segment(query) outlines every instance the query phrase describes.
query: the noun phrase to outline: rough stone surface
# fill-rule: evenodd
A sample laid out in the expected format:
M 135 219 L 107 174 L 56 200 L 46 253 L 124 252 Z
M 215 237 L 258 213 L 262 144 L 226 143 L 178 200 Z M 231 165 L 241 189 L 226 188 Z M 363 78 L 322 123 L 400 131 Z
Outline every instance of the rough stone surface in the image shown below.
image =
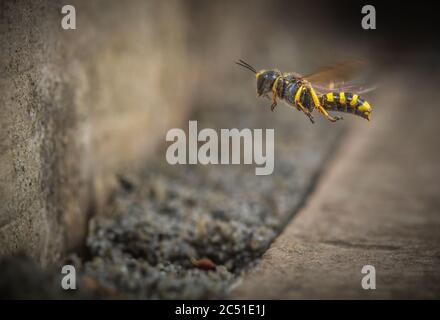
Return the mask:
M 182 82 L 177 82 L 168 90 L 163 89 L 163 82 L 174 73 L 181 73 L 185 56 L 185 45 L 182 35 L 186 27 L 177 2 L 157 2 L 131 1 L 129 6 L 119 1 L 69 1 L 77 10 L 77 30 L 63 30 L 60 25 L 62 1 L 0 1 L 0 149 L 0 256 L 19 252 L 31 256 L 44 265 L 58 260 L 64 250 L 73 248 L 84 239 L 89 211 L 98 211 L 108 190 L 114 185 L 114 173 L 127 167 L 133 168 L 151 153 L 158 139 L 163 137 L 165 129 L 182 120 L 188 109 Z M 156 115 L 159 104 L 161 117 Z
M 440 108 L 431 101 L 438 101 L 438 93 L 427 89 L 418 91 L 418 95 L 412 95 L 412 83 L 399 86 L 389 81 L 378 94 L 372 122 L 367 125 L 363 123 L 352 130 L 343 147 L 336 155 L 318 187 L 308 200 L 306 206 L 290 223 L 265 254 L 257 267 L 250 272 L 231 294 L 231 298 L 267 298 L 271 299 L 324 298 L 440 298 L 440 205 L 439 201 L 440 187 L 440 150 L 438 146 Z M 363 290 L 361 286 L 361 270 L 364 265 L 373 265 L 376 270 L 376 290 Z M 413 108 L 424 107 L 422 114 Z
M 276 133 L 274 174 L 266 176 L 255 176 L 255 165 L 193 165 L 189 166 L 164 164 L 160 156 L 139 172 L 119 177 L 120 186 L 111 196 L 111 200 L 105 208 L 106 217 L 99 216 L 92 219 L 86 245 L 87 254 L 83 256 L 73 256 L 68 261 L 76 266 L 78 278 L 87 279 L 79 285 L 78 294 L 87 294 L 87 289 L 91 289 L 98 297 L 187 299 L 224 297 L 238 277 L 261 256 L 289 219 L 297 210 L 313 186 L 322 164 L 326 162 L 345 127 L 344 121 L 334 125 L 320 118 L 314 126 L 299 112 L 281 105 L 275 113 L 270 112 L 268 103 L 263 100 L 267 110 L 258 113 L 238 112 L 247 108 L 245 103 L 232 112 L 225 113 L 218 105 L 201 108 L 191 115 L 191 119 L 197 119 L 199 130 L 206 127 L 217 128 L 257 128 L 274 127 Z M 18 275 L 3 281 L 4 292 L 0 283 L 0 296 L 28 297 L 27 293 L 36 291 L 17 284 L 22 290 L 11 290 L 11 282 L 30 275 Z M 45 288 L 44 292 L 58 292 L 60 298 L 65 295 L 55 288 Z M 210 259 L 210 264 L 200 264 L 201 259 Z M 56 268 L 51 270 L 53 278 L 58 272 Z M 165 156 L 164 145 L 158 154 Z M 33 283 L 41 285 L 42 281 L 35 278 Z M 249 99 L 255 101 L 253 94 Z
M 215 106 L 198 109 L 191 117 L 198 120 L 199 131 L 204 128 L 256 128 L 275 127 L 276 137 L 274 174 L 266 176 L 255 176 L 255 165 L 194 165 L 190 166 L 162 164 L 161 158 L 130 179 L 123 178 L 120 189 L 112 195 L 113 201 L 105 208 L 113 218 L 98 217 L 93 220 L 87 241 L 88 257 L 77 266 L 81 273 L 93 279 L 102 287 L 116 292 L 122 297 L 143 298 L 191 299 L 224 297 L 235 280 L 261 256 L 288 220 L 296 211 L 313 186 L 322 164 L 326 162 L 345 126 L 343 122 L 333 125 L 320 118 L 316 125 L 312 125 L 304 115 L 283 105 L 273 114 L 268 108 L 260 113 L 251 114 L 243 112 L 244 106 L 233 112 L 224 113 L 220 107 Z M 209 259 L 215 267 L 204 268 L 196 262 L 202 259 Z

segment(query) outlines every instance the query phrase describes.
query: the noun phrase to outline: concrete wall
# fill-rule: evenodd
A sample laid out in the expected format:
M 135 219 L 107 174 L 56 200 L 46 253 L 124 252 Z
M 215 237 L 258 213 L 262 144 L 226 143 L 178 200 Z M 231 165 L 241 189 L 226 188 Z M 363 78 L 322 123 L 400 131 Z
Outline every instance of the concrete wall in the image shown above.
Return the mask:
M 65 250 L 75 248 L 86 233 L 87 212 L 96 211 L 114 182 L 115 172 L 141 164 L 154 149 L 156 143 L 164 138 L 165 130 L 183 119 L 188 111 L 188 92 L 183 81 L 173 81 L 173 75 L 182 73 L 185 67 L 186 49 L 184 35 L 186 27 L 178 1 L 130 1 L 129 5 L 122 1 L 79 1 L 21 0 L 17 1 L 0 1 L 0 248 L 0 256 L 21 252 L 31 256 L 44 265 L 49 265 L 60 257 Z M 62 18 L 61 7 L 65 4 L 74 4 L 77 15 L 77 30 L 62 30 L 60 23 Z

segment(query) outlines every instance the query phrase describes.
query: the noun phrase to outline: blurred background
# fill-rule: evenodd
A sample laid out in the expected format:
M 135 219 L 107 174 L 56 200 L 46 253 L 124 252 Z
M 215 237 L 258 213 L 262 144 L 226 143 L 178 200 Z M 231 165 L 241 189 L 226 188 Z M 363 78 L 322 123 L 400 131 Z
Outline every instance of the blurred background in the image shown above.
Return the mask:
M 97 217 L 118 216 L 139 207 L 155 214 L 146 220 L 143 216 L 131 224 L 152 227 L 143 241 L 152 245 L 138 259 L 148 261 L 146 268 L 165 268 L 159 264 L 191 270 L 191 257 L 207 257 L 226 268 L 211 279 L 200 280 L 199 290 L 185 291 L 188 285 L 182 279 L 177 296 L 170 296 L 168 287 L 155 296 L 149 278 L 146 292 L 135 291 L 135 295 L 145 297 L 218 297 L 235 280 L 237 275 L 263 253 L 309 193 L 325 162 L 342 141 L 345 133 L 369 125 L 366 121 L 346 115 L 344 121 L 332 125 L 322 119 L 314 126 L 300 113 L 281 106 L 273 113 L 269 112 L 270 101 L 255 98 L 255 76 L 233 63 L 241 58 L 259 69 L 273 68 L 307 74 L 323 66 L 352 58 L 369 60 L 368 80 L 379 88 L 366 96 L 374 108 L 373 120 L 398 103 L 404 112 L 414 114 L 415 124 L 421 127 L 439 114 L 437 89 L 439 72 L 436 14 L 427 3 L 415 5 L 394 1 L 268 1 L 264 0 L 220 1 L 100 1 L 1 0 L 0 10 L 0 255 L 4 257 L 26 256 L 45 269 L 58 266 L 74 251 L 83 265 L 95 257 L 112 255 L 115 268 L 126 263 L 125 249 L 118 253 L 110 252 L 115 236 L 98 236 L 130 223 L 122 221 L 90 226 L 90 221 Z M 276 128 L 276 168 L 274 176 L 258 180 L 249 168 L 169 168 L 165 162 L 165 133 L 173 127 L 187 128 L 188 120 L 198 120 L 201 127 L 226 128 Z M 203 218 L 219 228 L 231 228 L 244 238 L 230 239 L 231 247 L 213 250 L 200 247 L 206 239 L 190 232 L 197 226 L 203 229 Z M 168 224 L 170 220 L 162 221 L 164 200 L 167 204 L 170 190 L 178 194 L 177 198 L 195 198 L 195 209 L 181 209 L 182 203 L 174 204 L 176 230 L 158 230 L 153 220 Z M 92 288 L 114 280 L 114 274 L 100 280 L 99 275 L 110 272 L 96 262 L 84 272 L 92 275 L 88 283 Z M 374 5 L 377 13 L 377 30 L 363 30 L 361 8 L 366 4 Z M 66 3 L 76 7 L 76 30 L 63 30 L 61 9 Z M 184 242 L 189 245 L 173 255 L 154 235 L 162 232 L 174 239 L 167 245 Z M 238 254 L 251 248 L 234 248 L 236 242 L 249 240 L 256 252 L 245 256 Z M 132 238 L 137 229 L 119 246 L 133 248 Z M 210 293 L 206 287 L 220 281 L 226 284 Z M 426 126 L 426 135 L 432 137 L 438 130 Z M 145 257 L 156 251 L 164 251 L 151 261 Z M 191 282 L 206 276 L 190 274 Z M 179 239 L 182 225 L 189 234 Z M 411 132 L 413 124 L 408 121 L 404 131 Z M 226 219 L 211 214 L 226 211 Z M 222 207 L 228 201 L 233 202 L 227 210 Z M 399 117 L 387 117 L 392 121 L 399 121 Z M 126 195 L 127 188 L 136 195 Z M 167 269 L 169 274 L 178 272 L 174 269 Z M 215 225 L 223 219 L 229 223 Z M 248 239 L 259 232 L 253 242 Z M 262 213 L 253 221 L 256 211 Z

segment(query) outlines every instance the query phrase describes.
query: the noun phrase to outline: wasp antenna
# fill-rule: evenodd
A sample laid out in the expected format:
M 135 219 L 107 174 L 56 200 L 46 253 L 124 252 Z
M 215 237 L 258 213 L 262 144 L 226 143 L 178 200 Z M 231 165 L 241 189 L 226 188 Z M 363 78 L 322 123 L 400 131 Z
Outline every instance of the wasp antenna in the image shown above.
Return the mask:
M 241 62 L 235 62 L 236 64 L 245 68 L 249 70 L 254 73 L 257 73 L 257 71 L 251 66 L 241 61 L 243 60 L 238 60 Z
M 247 66 L 252 69 L 252 70 L 256 72 L 256 69 L 251 65 L 243 60 L 240 59 L 239 61 L 243 64 Z
M 249 70 L 254 73 L 256 73 L 256 71 L 249 67 L 240 63 L 236 62 L 236 64 Z
M 240 59 L 239 61 L 243 64 L 247 66 L 251 69 L 256 73 L 257 71 L 253 66 L 243 60 Z
M 245 63 L 240 60 L 238 62 L 234 62 L 237 64 L 248 69 L 252 71 L 255 71 L 255 69 L 251 66 Z

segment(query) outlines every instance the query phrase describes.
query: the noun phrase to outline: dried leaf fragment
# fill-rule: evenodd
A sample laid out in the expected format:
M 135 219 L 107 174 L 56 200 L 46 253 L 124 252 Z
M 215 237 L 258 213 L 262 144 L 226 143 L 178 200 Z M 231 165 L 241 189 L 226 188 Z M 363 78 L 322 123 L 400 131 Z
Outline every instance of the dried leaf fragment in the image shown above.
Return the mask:
M 208 258 L 203 258 L 199 259 L 189 258 L 191 259 L 191 263 L 196 267 L 205 270 L 215 270 L 216 268 L 216 266 L 214 262 Z

